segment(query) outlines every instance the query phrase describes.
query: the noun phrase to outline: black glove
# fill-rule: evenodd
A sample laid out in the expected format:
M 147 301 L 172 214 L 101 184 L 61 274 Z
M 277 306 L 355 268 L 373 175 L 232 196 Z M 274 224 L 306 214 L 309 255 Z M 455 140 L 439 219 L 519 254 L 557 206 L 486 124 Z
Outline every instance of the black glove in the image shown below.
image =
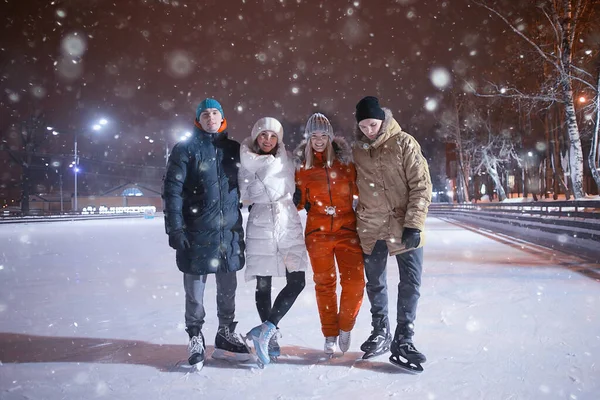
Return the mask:
M 405 245 L 406 249 L 418 248 L 421 239 L 420 236 L 420 230 L 418 229 L 405 227 L 403 231 L 401 242 Z
M 297 186 L 293 195 L 293 202 L 296 206 L 300 203 L 301 199 L 301 191 Z
M 248 208 L 248 212 L 250 212 L 254 204 L 249 204 L 251 205 L 248 205 L 247 210 Z
M 189 249 L 191 246 L 186 234 L 183 230 L 175 230 L 169 234 L 169 246 L 176 250 L 182 250 Z

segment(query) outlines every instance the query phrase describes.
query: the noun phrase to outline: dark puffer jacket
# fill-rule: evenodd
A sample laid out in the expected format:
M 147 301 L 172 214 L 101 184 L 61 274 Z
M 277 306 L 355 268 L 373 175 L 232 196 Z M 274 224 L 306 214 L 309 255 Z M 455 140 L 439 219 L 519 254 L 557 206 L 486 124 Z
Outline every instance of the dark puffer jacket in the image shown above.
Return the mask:
M 190 240 L 191 248 L 184 250 L 177 250 L 176 259 L 178 268 L 185 273 L 202 275 L 210 273 L 238 271 L 243 268 L 245 261 L 244 252 L 245 248 L 241 213 L 239 207 L 238 169 L 240 164 L 240 145 L 237 141 L 229 139 L 225 131 L 213 134 L 205 132 L 196 125 L 193 136 L 187 141 L 178 143 L 173 149 L 168 162 L 162 194 L 165 206 L 165 225 L 167 234 L 182 229 Z

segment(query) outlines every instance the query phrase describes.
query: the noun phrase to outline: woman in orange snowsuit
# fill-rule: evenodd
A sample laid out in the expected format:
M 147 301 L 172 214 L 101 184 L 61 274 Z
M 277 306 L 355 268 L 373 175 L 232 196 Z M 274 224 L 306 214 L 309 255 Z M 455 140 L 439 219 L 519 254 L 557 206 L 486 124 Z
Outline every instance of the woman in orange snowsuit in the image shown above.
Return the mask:
M 332 127 L 328 119 L 322 114 L 316 113 L 309 118 L 305 131 L 306 140 L 300 144 L 294 154 L 297 162 L 296 181 L 297 190 L 300 194 L 299 210 L 306 208 L 308 212 L 305 233 L 305 240 L 312 267 L 317 301 L 322 329 L 325 339 L 324 351 L 331 358 L 336 350 L 336 342 L 339 342 L 339 349 L 344 353 L 350 348 L 350 333 L 354 326 L 357 315 L 362 303 L 365 285 L 363 256 L 356 230 L 356 219 L 352 202 L 357 198 L 356 171 L 351 159 L 351 148 L 342 137 L 334 137 Z M 339 311 L 336 291 L 337 279 L 335 261 L 337 261 L 342 291 L 339 301 Z

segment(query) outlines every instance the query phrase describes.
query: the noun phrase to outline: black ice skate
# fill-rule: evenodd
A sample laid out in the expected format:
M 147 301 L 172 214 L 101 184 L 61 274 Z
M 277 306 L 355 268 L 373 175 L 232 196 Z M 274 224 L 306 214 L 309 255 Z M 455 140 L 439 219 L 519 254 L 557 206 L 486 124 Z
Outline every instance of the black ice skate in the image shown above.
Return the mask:
M 188 363 L 193 366 L 198 370 L 201 370 L 203 367 L 205 359 L 205 343 L 203 335 L 199 328 L 200 327 L 188 327 L 186 330 L 189 336 L 190 340 L 188 346 L 188 350 L 189 354 Z
M 212 358 L 219 359 L 237 361 L 249 361 L 252 357 L 246 345 L 239 339 L 238 335 L 234 332 L 237 322 L 232 322 L 229 326 L 225 325 L 219 326 L 215 340 L 214 352 L 212 354 Z
M 392 354 L 389 359 L 390 362 L 396 366 L 408 372 L 415 374 L 423 372 L 423 366 L 420 364 L 426 362 L 426 357 L 415 348 L 412 342 L 403 342 L 398 340 L 394 340 L 391 345 L 391 350 Z
M 361 350 L 366 353 L 362 357 L 362 359 L 368 359 L 385 353 L 389 351 L 392 338 L 388 328 L 382 331 L 380 330 L 373 330 L 371 334 L 367 340 L 360 346 Z

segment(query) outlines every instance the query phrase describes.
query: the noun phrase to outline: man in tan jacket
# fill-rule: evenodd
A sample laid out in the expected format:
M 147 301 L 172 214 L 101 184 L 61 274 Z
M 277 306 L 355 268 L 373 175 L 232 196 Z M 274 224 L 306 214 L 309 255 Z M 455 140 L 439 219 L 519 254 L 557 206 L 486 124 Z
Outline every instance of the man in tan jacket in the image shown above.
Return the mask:
M 366 288 L 371 307 L 373 333 L 361 346 L 366 358 L 385 353 L 391 348 L 392 355 L 389 360 L 400 367 L 416 372 L 422 372 L 421 364 L 427 360 L 413 345 L 414 325 L 421 281 L 424 237 L 423 230 L 431 198 L 432 186 L 427 162 L 422 153 L 419 143 L 410 135 L 402 130 L 389 109 L 381 108 L 377 97 L 367 96 L 356 105 L 357 139 L 353 146 L 353 155 L 357 171 L 357 184 L 359 191 L 359 201 L 357 207 L 357 228 L 365 258 Z M 397 307 L 397 325 L 393 341 L 390 332 L 386 272 L 388 254 L 396 257 L 399 269 L 399 277 Z

